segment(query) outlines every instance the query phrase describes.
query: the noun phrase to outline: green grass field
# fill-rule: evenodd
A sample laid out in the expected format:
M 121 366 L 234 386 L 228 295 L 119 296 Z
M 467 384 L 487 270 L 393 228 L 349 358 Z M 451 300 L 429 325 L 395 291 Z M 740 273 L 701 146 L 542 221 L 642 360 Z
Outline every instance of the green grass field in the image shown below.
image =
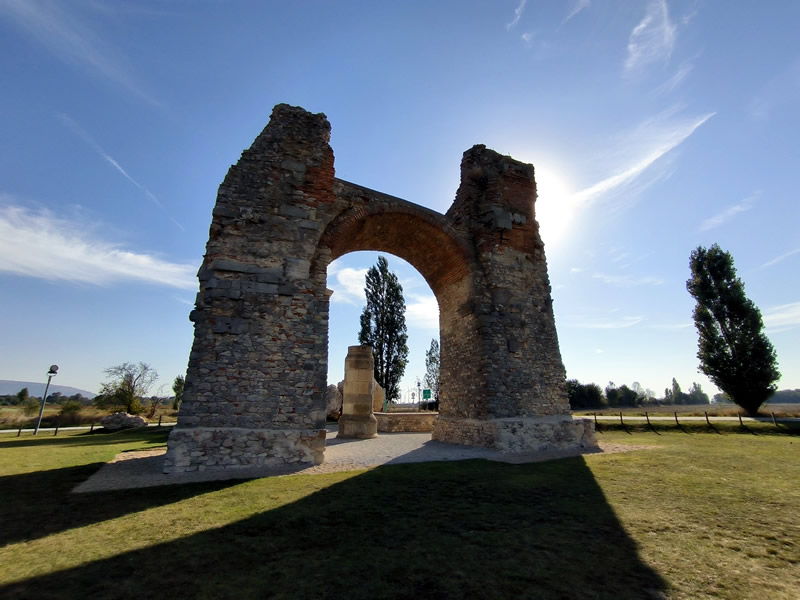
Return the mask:
M 650 449 L 524 465 L 474 461 L 387 466 L 365 471 L 185 485 L 77 495 L 69 491 L 118 452 L 163 446 L 167 432 L 152 431 L 39 438 L 0 435 L 0 598 L 14 598 L 734 598 L 793 599 L 800 597 L 800 436 L 757 433 L 632 432 L 608 430 L 598 436 L 610 442 L 654 446 Z

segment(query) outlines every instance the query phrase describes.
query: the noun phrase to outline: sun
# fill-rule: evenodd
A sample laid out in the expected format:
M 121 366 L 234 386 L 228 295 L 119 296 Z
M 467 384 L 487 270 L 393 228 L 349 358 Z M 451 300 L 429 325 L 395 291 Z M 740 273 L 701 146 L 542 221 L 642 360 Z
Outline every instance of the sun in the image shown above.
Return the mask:
M 568 180 L 558 168 L 551 164 L 539 161 L 535 166 L 535 175 L 538 196 L 535 207 L 535 215 L 540 227 L 540 232 L 543 240 L 548 247 L 559 246 L 568 236 L 576 211 L 576 203 L 574 197 L 574 192 L 569 185 Z

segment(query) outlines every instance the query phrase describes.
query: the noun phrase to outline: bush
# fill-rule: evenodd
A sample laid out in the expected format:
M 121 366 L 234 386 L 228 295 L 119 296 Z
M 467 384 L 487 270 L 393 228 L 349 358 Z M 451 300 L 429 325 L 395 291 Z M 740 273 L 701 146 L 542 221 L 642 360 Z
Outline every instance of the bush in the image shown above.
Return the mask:
M 41 403 L 39 399 L 30 397 L 23 403 L 23 414 L 27 417 L 31 417 L 37 415 L 40 409 Z
M 82 404 L 76 400 L 66 400 L 61 406 L 61 408 L 58 419 L 59 424 L 64 425 L 76 425 L 82 423 L 82 415 L 80 414 L 83 408 Z
M 571 409 L 592 408 L 603 408 L 605 404 L 601 388 L 597 385 L 593 383 L 589 384 L 581 384 L 575 379 L 571 379 L 566 382 L 570 405 Z

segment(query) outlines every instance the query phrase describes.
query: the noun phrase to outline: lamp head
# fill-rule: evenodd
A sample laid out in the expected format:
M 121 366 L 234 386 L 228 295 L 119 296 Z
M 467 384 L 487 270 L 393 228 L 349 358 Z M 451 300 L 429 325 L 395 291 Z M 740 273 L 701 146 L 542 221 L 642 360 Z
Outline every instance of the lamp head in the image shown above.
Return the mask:
M 58 365 L 51 365 L 49 369 L 48 374 L 50 376 L 55 376 L 57 373 L 59 368 Z

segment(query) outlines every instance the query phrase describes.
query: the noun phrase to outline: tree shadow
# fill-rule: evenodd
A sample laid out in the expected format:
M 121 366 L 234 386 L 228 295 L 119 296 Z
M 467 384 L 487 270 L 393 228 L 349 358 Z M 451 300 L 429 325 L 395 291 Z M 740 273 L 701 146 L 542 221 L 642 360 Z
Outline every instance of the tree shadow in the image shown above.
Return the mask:
M 0 477 L 0 545 L 39 538 L 65 530 L 103 521 L 150 508 L 180 501 L 189 497 L 241 483 L 241 479 L 193 484 L 162 486 L 155 494 L 151 488 L 143 488 L 83 494 L 71 493 L 72 489 L 95 473 L 104 463 L 95 463 L 78 466 Z
M 751 428 L 744 424 L 742 424 L 738 427 L 740 432 L 752 434 L 752 435 L 756 436 L 759 434 L 752 428 Z
M 635 542 L 627 534 L 581 456 L 546 463 L 511 465 L 482 460 L 405 464 L 378 467 L 330 486 L 297 501 L 226 526 L 81 566 L 0 587 L 3 598 L 122 598 L 165 597 L 200 598 L 442 598 L 662 598 L 668 584 L 639 558 Z M 269 493 L 270 480 L 262 480 L 253 489 Z

